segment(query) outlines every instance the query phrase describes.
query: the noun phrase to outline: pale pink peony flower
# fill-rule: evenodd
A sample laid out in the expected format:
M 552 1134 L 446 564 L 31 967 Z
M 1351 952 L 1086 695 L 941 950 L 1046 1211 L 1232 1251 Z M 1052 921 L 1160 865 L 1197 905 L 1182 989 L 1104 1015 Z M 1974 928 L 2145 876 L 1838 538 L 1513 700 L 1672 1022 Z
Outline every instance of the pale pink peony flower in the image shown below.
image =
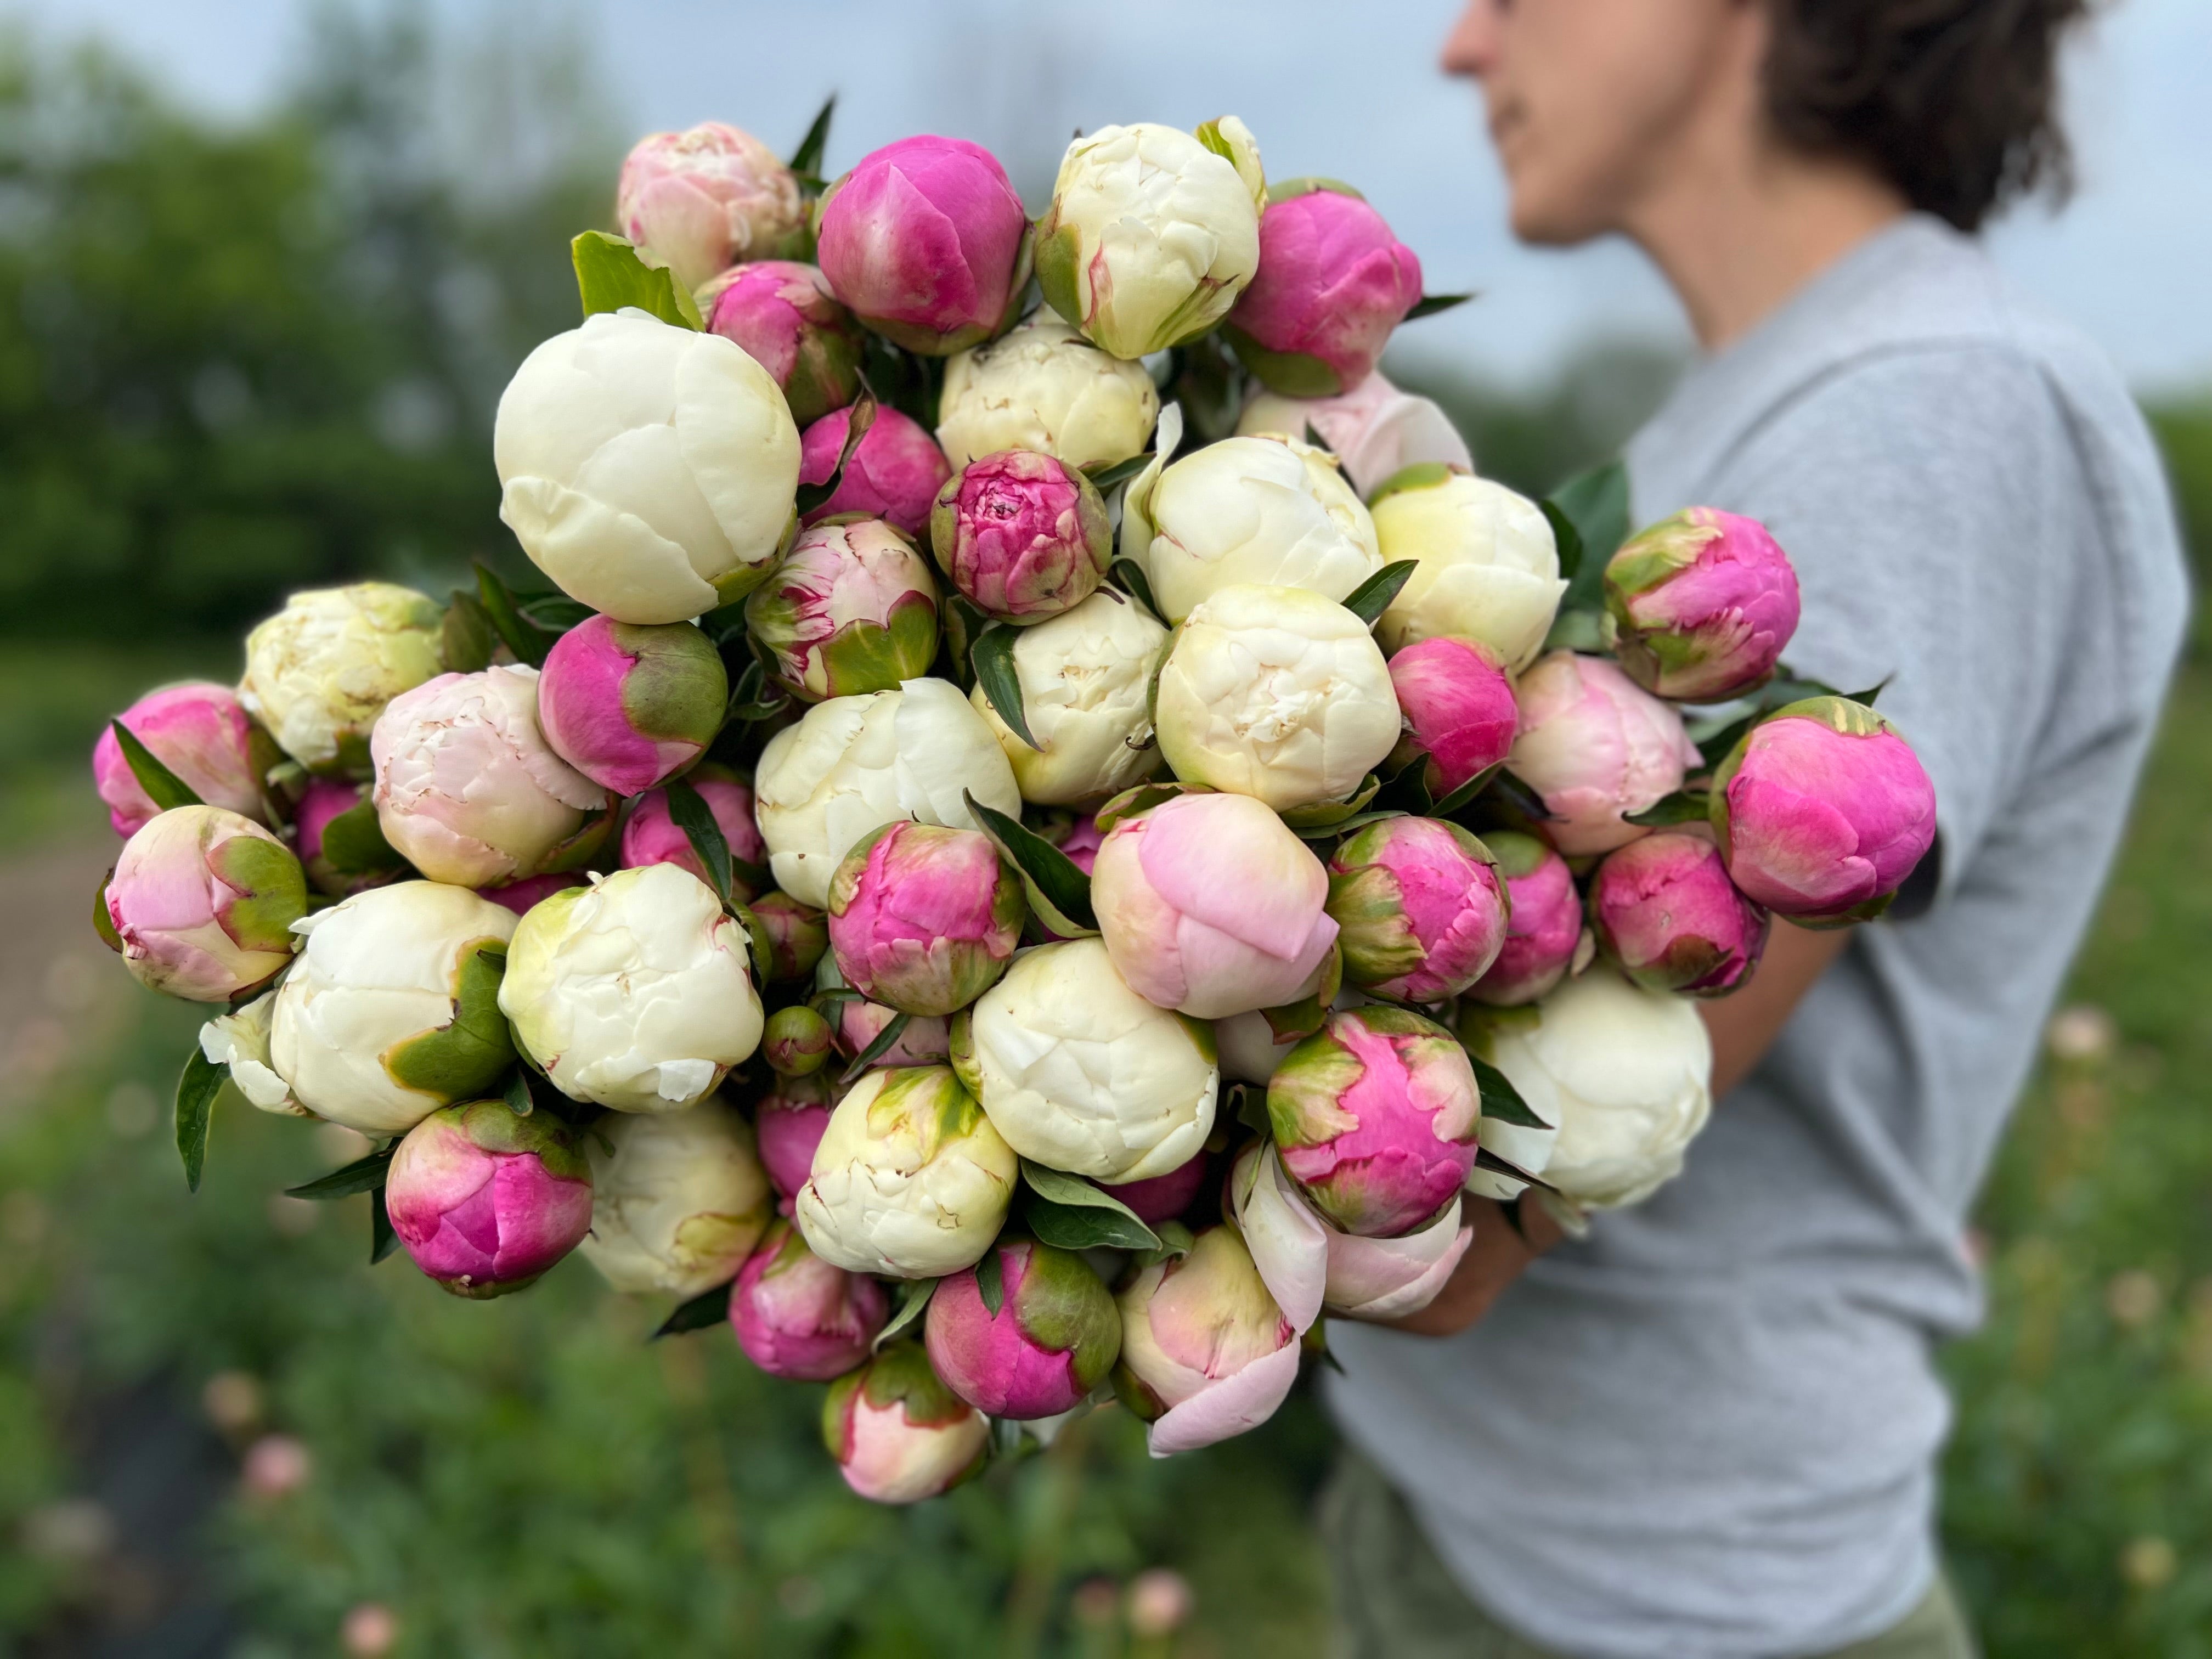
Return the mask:
M 1310 428 L 1334 454 L 1346 477 L 1364 498 L 1405 468 L 1424 463 L 1442 464 L 1471 472 L 1474 463 L 1468 445 L 1440 407 L 1431 398 L 1403 392 L 1376 371 L 1345 392 L 1328 398 L 1295 398 L 1263 392 L 1249 403 L 1237 424 L 1238 434 L 1277 433 L 1303 441 Z
M 101 898 L 126 969 L 150 989 L 197 1002 L 227 1002 L 267 981 L 289 962 L 298 941 L 289 929 L 307 910 L 307 878 L 298 860 L 271 832 L 228 809 L 200 804 L 159 813 L 131 836 L 104 890 Z
M 861 1497 L 880 1503 L 905 1504 L 939 1495 L 981 1470 L 990 1438 L 988 1420 L 937 1378 L 920 1344 L 896 1341 L 831 1385 L 823 1411 L 824 1441 L 848 1486 Z
M 393 1231 L 420 1270 L 456 1295 L 484 1300 L 525 1288 L 581 1242 L 592 1222 L 592 1183 L 588 1164 L 565 1127 L 546 1112 L 519 1117 L 504 1102 L 484 1100 L 444 1108 L 423 1119 L 403 1139 L 388 1170 L 384 1200 Z
M 1147 1441 L 1155 1456 L 1196 1449 L 1243 1432 L 1272 1417 L 1296 1381 L 1299 1354 L 1298 1334 L 1267 1287 L 1237 1228 L 1224 1222 L 1196 1234 L 1187 1254 L 1169 1255 L 1134 1274 L 1116 1296 L 1122 1319 L 1122 1348 L 1115 1375 L 1115 1393 L 1134 1414 L 1152 1424 Z
M 805 702 L 896 689 L 905 680 L 927 676 L 937 653 L 939 635 L 937 586 L 927 560 L 905 534 L 882 519 L 864 519 L 804 529 L 766 580 L 744 602 L 747 628 L 755 643 L 767 653 L 778 681 Z
M 1552 819 L 1540 827 L 1562 853 L 1573 855 L 1607 852 L 1649 832 L 1623 820 L 1680 789 L 1686 772 L 1700 762 L 1675 709 L 1637 685 L 1612 659 L 1561 650 L 1548 653 L 1523 673 L 1516 690 L 1521 712 L 1520 732 L 1506 763 L 1508 769 L 1541 797 Z
M 650 134 L 632 148 L 622 168 L 617 187 L 617 217 L 626 236 L 654 264 L 665 264 L 685 290 L 694 289 L 735 262 L 775 257 L 802 237 L 805 215 L 796 178 L 765 144 L 738 128 L 708 121 L 681 133 Z

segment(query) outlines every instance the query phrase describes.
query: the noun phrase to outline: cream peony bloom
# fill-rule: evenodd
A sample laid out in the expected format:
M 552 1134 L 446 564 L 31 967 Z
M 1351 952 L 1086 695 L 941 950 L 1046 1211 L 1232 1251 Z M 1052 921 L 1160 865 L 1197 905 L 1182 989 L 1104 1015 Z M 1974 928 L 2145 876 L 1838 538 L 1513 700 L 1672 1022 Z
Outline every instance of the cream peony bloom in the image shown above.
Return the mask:
M 311 1115 L 294 1098 L 289 1085 L 270 1065 L 270 1035 L 277 993 L 269 992 L 234 1012 L 213 1018 L 202 1026 L 198 1040 L 203 1055 L 211 1063 L 228 1066 L 230 1080 L 248 1102 L 258 1109 L 277 1115 L 304 1116 Z
M 1042 310 L 996 341 L 955 354 L 946 362 L 935 438 L 956 471 L 982 456 L 1010 449 L 1042 452 L 1075 468 L 1109 465 L 1142 453 L 1159 416 L 1159 400 L 1151 376 L 1140 363 L 1116 358 L 1092 345 L 1060 317 Z
M 441 609 L 420 592 L 388 583 L 369 582 L 293 593 L 278 613 L 258 624 L 246 637 L 246 668 L 239 689 L 240 702 L 267 727 L 287 754 L 314 771 L 368 769 L 369 732 L 389 700 L 437 675 L 442 670 Z
M 1381 486 L 1371 505 L 1373 521 L 1384 563 L 1413 560 L 1418 566 L 1377 624 L 1377 635 L 1389 653 L 1437 635 L 1457 635 L 1490 646 L 1516 673 L 1534 659 L 1551 627 L 1567 584 L 1559 577 L 1556 542 L 1550 524 L 1536 504 L 1498 484 L 1436 463 L 1408 468 Z
M 1000 720 L 980 686 L 971 694 L 970 703 L 990 727 L 1010 763 L 1023 799 L 1043 805 L 1097 802 L 1154 775 L 1164 763 L 1154 738 L 1147 705 L 1150 678 L 1168 636 L 1167 630 L 1133 602 L 1101 590 L 1068 611 L 1019 630 L 1012 652 L 1026 724 L 1042 748 L 1032 748 Z
M 755 1152 L 753 1130 L 737 1109 L 718 1094 L 683 1110 L 645 1115 L 617 1115 L 599 1121 L 581 1139 L 592 1171 L 592 1228 L 580 1248 L 614 1289 L 630 1293 L 659 1291 L 688 1298 L 733 1278 L 774 1214 L 774 1194 Z

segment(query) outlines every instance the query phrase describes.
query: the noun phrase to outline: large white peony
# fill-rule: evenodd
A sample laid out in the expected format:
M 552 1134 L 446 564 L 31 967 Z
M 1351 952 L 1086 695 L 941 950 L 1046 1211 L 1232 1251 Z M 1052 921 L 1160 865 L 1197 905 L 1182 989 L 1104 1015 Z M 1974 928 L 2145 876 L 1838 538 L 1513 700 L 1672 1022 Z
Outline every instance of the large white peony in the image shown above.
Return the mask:
M 295 592 L 278 613 L 258 624 L 247 635 L 246 671 L 239 689 L 240 702 L 267 727 L 287 754 L 314 771 L 367 769 L 370 731 L 389 701 L 441 672 L 441 608 L 417 591 L 388 583 L 366 582 L 342 587 Z
M 1045 453 L 1075 468 L 1110 465 L 1142 453 L 1159 415 L 1158 394 L 1143 365 L 1115 357 L 1093 346 L 1060 317 L 1041 311 L 994 342 L 957 353 L 946 361 L 935 437 L 956 470 L 985 455 L 1012 448 Z
M 1152 776 L 1163 764 L 1148 712 L 1149 683 L 1168 631 L 1136 605 L 1116 594 L 1101 590 L 1068 611 L 1019 630 L 1012 656 L 1026 723 L 1040 747 L 1030 747 L 1000 719 L 980 686 L 971 696 L 971 704 L 988 725 L 1008 757 L 1023 799 L 1046 805 L 1095 803 Z
M 1533 659 L 1547 635 L 1567 585 L 1559 576 L 1556 538 L 1540 507 L 1502 485 L 1437 463 L 1410 467 L 1381 486 L 1371 506 L 1372 520 L 1384 562 L 1412 561 L 1418 566 L 1379 621 L 1376 634 L 1390 653 L 1427 638 L 1447 635 L 1474 640 L 1492 647 L 1516 673 Z

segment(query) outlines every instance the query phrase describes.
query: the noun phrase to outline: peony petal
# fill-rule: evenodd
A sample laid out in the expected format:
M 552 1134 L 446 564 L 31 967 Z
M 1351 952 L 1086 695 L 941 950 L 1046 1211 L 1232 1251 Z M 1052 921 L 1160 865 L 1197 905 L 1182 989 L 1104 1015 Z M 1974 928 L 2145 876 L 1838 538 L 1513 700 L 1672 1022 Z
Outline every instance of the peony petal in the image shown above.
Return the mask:
M 1295 1330 L 1303 1334 L 1320 1315 L 1329 1264 L 1334 1254 L 1330 1229 L 1310 1208 L 1286 1180 L 1273 1142 L 1261 1142 L 1245 1150 L 1231 1175 L 1231 1191 L 1234 1216 L 1261 1279 Z
M 1214 1383 L 1167 1412 L 1149 1427 L 1147 1437 L 1150 1454 L 1157 1458 L 1202 1448 L 1246 1431 L 1267 1420 L 1282 1404 L 1297 1380 L 1300 1355 L 1299 1345 L 1294 1341 L 1249 1364 L 1232 1376 Z

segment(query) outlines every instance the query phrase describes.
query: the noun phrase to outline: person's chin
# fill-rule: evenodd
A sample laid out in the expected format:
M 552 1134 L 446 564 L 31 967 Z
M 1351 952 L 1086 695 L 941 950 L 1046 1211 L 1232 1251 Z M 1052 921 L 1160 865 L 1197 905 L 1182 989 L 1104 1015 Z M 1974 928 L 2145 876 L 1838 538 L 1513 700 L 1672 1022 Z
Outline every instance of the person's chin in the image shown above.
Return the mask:
M 1611 228 L 1591 214 L 1542 192 L 1516 187 L 1512 192 L 1509 210 L 1509 226 L 1517 241 L 1540 247 L 1567 247 L 1579 245 L 1604 234 Z

